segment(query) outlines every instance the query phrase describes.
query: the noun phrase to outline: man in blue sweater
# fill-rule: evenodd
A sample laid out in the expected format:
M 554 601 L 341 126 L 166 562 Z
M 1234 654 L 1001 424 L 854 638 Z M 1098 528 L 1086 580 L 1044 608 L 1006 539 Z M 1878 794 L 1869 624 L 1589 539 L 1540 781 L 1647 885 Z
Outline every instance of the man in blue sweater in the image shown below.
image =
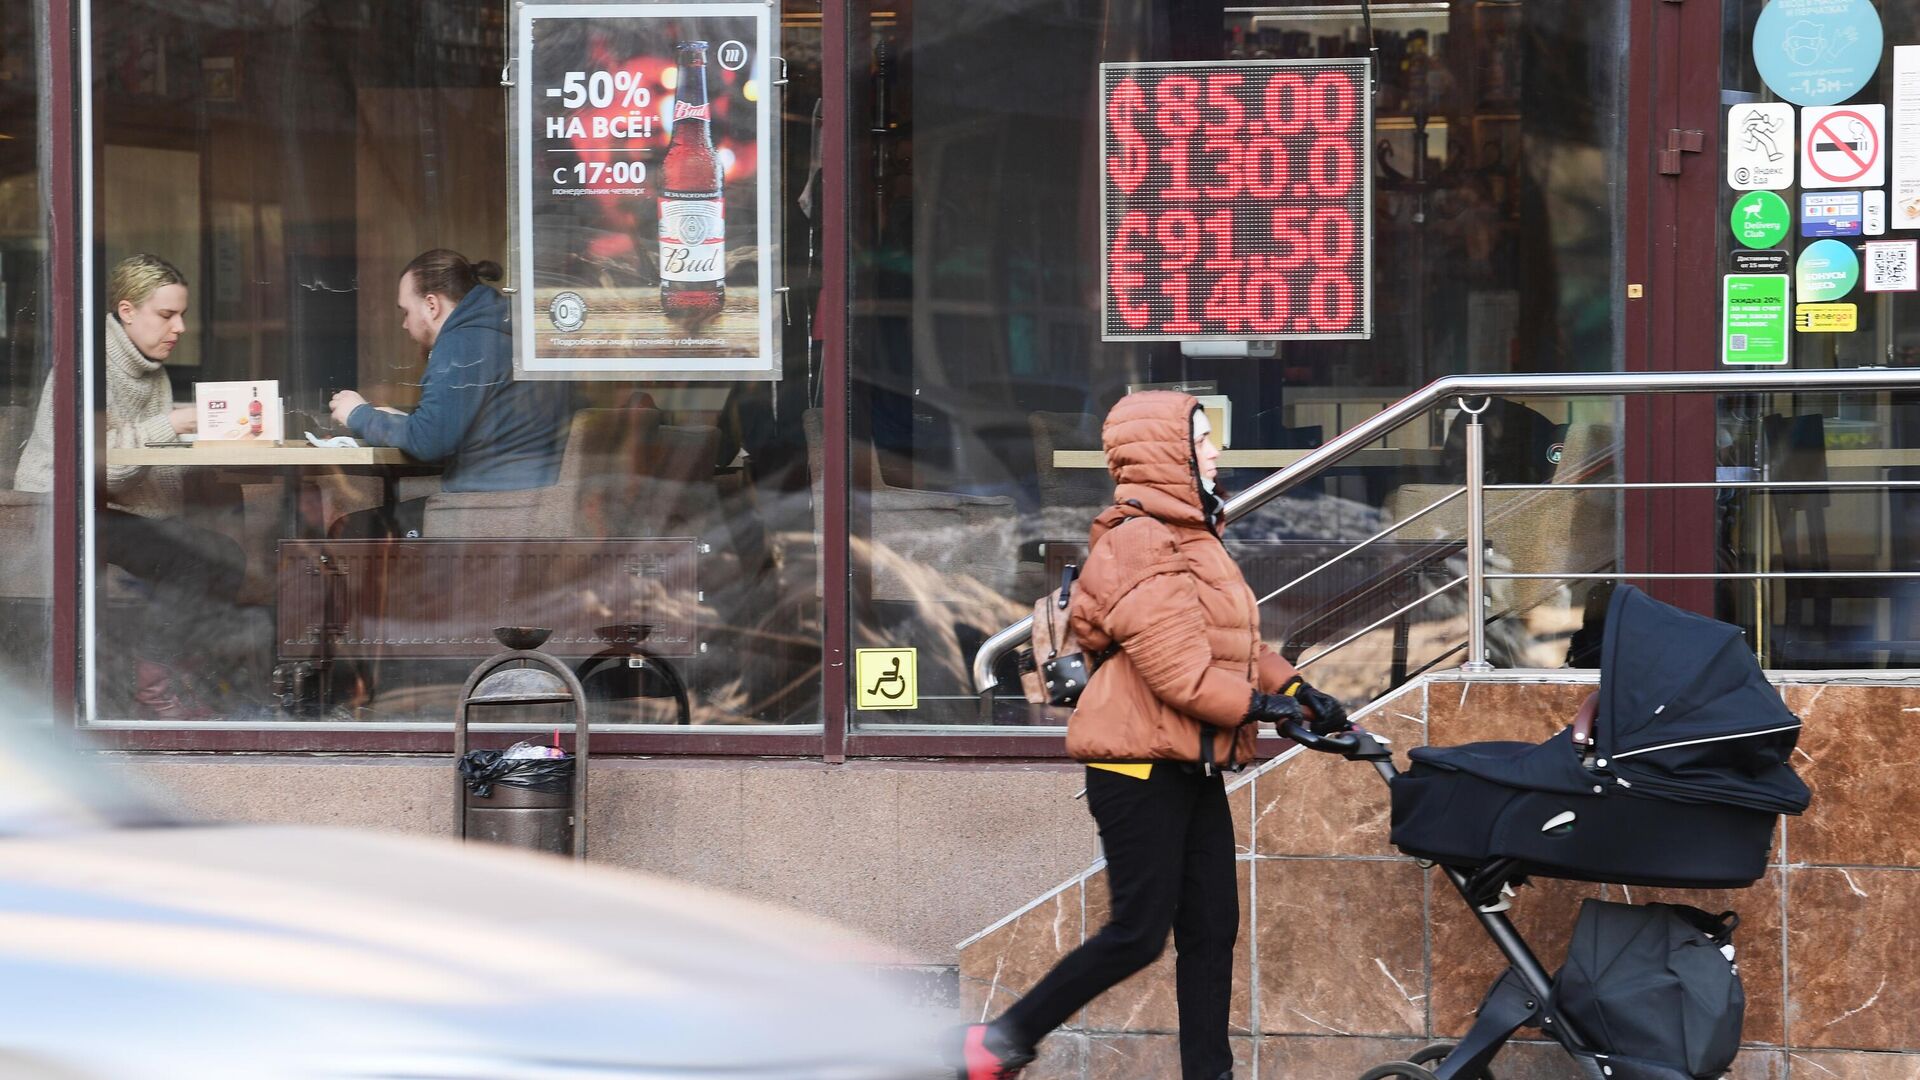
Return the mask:
M 566 383 L 513 379 L 510 302 L 487 282 L 500 280 L 502 268 L 489 260 L 473 264 L 456 252 L 437 248 L 413 258 L 399 278 L 397 300 L 406 333 L 429 353 L 418 404 L 411 413 L 369 404 L 358 391 L 340 390 L 329 403 L 334 420 L 369 444 L 396 447 L 422 463 L 444 463 L 443 491 L 514 491 L 555 483 L 568 422 L 570 390 Z M 424 499 L 393 508 L 394 533 L 417 536 Z

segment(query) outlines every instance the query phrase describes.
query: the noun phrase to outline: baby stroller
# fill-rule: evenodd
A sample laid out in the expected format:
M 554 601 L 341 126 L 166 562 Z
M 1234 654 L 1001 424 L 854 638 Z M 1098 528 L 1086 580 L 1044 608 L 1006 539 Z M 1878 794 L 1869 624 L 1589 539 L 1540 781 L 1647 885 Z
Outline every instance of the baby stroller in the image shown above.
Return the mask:
M 1733 912 L 1715 916 L 1677 905 L 1623 905 L 1586 901 L 1566 966 L 1550 977 L 1505 914 L 1512 887 L 1533 876 L 1673 888 L 1747 888 L 1763 875 L 1777 815 L 1803 812 L 1810 794 L 1789 763 L 1801 725 L 1766 679 L 1737 628 L 1660 603 L 1622 584 L 1610 598 L 1602 646 L 1599 689 L 1569 727 L 1543 743 L 1493 742 L 1411 749 L 1411 768 L 1400 773 L 1382 740 L 1359 728 L 1322 736 L 1289 724 L 1282 733 L 1309 749 L 1372 763 L 1391 787 L 1393 844 L 1406 854 L 1441 867 L 1511 966 L 1487 993 L 1465 1038 L 1368 1071 L 1360 1080 L 1491 1080 L 1493 1058 L 1520 1027 L 1535 1027 L 1567 1049 L 1591 1080 L 1708 1080 L 1721 1075 L 1737 1051 L 1744 1000 L 1732 960 Z

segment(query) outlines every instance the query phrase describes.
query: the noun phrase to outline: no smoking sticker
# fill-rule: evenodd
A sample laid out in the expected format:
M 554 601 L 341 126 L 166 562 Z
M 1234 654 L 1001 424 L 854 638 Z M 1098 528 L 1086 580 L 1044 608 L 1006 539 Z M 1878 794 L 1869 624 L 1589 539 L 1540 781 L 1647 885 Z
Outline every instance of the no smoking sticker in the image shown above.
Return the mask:
M 1885 183 L 1885 105 L 1855 105 L 1839 107 L 1810 107 L 1802 110 L 1800 144 L 1800 183 L 1803 188 L 1878 187 Z

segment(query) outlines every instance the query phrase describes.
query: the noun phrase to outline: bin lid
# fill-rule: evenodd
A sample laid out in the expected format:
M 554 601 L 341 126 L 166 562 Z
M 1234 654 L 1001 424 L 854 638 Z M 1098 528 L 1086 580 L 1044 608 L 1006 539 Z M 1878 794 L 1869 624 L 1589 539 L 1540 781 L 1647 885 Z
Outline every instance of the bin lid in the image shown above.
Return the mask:
M 485 677 L 463 703 L 492 705 L 515 704 L 570 703 L 574 700 L 570 689 L 558 675 L 543 668 L 533 667 L 502 668 Z

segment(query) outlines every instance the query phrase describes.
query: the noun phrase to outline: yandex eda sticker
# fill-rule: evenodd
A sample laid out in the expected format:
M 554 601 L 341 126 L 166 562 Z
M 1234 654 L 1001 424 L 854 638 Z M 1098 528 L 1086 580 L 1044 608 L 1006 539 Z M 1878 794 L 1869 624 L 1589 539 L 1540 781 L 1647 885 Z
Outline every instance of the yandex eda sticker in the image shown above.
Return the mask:
M 892 648 L 888 649 L 859 649 L 855 650 L 856 708 L 862 710 L 917 710 L 917 650 L 913 648 Z
M 1885 183 L 1885 106 L 1876 104 L 1835 107 L 1811 107 L 1802 110 L 1800 140 L 1800 184 L 1802 188 L 1879 187 Z
M 1785 189 L 1793 187 L 1796 156 L 1794 107 L 1787 102 L 1737 104 L 1729 109 L 1726 128 L 1728 137 L 1727 166 L 1728 184 L 1736 190 Z

